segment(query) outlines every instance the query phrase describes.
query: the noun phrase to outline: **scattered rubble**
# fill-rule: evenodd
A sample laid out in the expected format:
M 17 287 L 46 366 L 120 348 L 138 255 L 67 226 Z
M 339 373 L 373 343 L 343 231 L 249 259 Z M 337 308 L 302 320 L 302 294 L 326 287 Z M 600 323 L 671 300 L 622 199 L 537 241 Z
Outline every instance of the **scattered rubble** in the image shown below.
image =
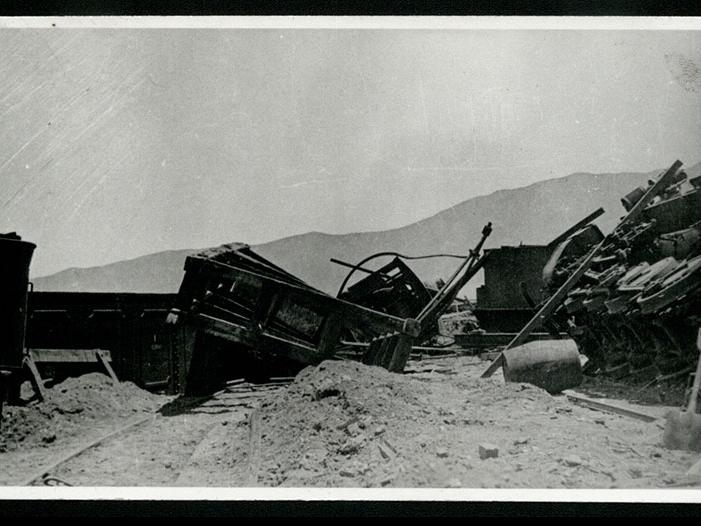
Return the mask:
M 616 427 L 609 429 L 594 422 L 596 411 L 570 404 L 565 396 L 553 396 L 532 385 L 478 379 L 481 361 L 471 357 L 456 357 L 443 360 L 457 373 L 449 376 L 432 372 L 398 376 L 380 368 L 347 361 L 329 361 L 303 370 L 289 387 L 262 400 L 255 412 L 260 440 L 252 439 L 248 420 L 224 427 L 227 437 L 212 449 L 208 459 L 200 459 L 200 470 L 179 482 L 188 485 L 222 485 L 358 487 L 610 487 L 661 487 L 671 472 L 681 478 L 691 463 L 689 453 L 665 450 L 660 444 L 659 427 L 654 423 L 616 416 Z M 617 444 L 633 444 L 642 457 L 629 448 L 616 452 Z M 637 468 L 646 476 L 635 478 L 628 472 Z M 475 464 L 475 458 L 490 459 Z
M 0 423 L 0 452 L 59 444 L 74 438 L 99 423 L 112 422 L 157 410 L 169 398 L 153 394 L 139 388 L 130 382 L 115 383 L 107 376 L 100 373 L 91 373 L 75 378 L 69 378 L 47 390 L 47 400 L 38 403 L 32 402 L 25 406 L 5 406 L 3 413 L 3 419 Z M 21 389 L 26 396 L 32 392 L 27 382 Z

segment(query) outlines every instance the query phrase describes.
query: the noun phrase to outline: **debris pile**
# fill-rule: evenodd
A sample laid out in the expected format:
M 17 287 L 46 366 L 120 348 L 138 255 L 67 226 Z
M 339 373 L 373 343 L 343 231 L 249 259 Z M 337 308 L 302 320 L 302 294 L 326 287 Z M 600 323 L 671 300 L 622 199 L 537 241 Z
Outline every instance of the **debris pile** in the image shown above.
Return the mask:
M 329 361 L 303 370 L 289 387 L 268 396 L 246 420 L 233 421 L 224 426 L 217 426 L 210 434 L 206 456 L 198 456 L 198 469 L 179 481 L 182 485 L 360 487 L 638 487 L 663 485 L 671 470 L 683 473 L 689 461 L 685 453 L 668 451 L 660 446 L 659 428 L 653 424 L 572 405 L 565 397 L 554 397 L 533 385 L 477 379 L 480 361 L 474 358 L 441 359 L 442 366 L 403 375 L 392 374 L 383 369 L 348 361 Z M 628 448 L 630 435 L 637 437 L 635 451 Z
M 566 296 L 555 318 L 562 326 L 570 326 L 569 331 L 583 353 L 589 358 L 588 370 L 623 375 L 643 369 L 655 368 L 661 375 L 689 373 L 699 358 L 695 343 L 697 329 L 701 323 L 701 176 L 689 177 L 678 160 L 668 171 L 645 187 L 635 189 L 621 200 L 630 217 L 602 242 L 589 266 Z M 584 257 L 566 257 L 567 240 L 553 255 L 545 270 L 546 281 L 552 293 L 581 267 Z
M 30 403 L 24 406 L 8 406 L 3 412 L 3 419 L 0 423 L 0 452 L 53 444 L 74 437 L 89 428 L 101 422 L 127 418 L 140 413 L 153 412 L 163 404 L 164 397 L 150 393 L 139 388 L 131 382 L 114 383 L 108 376 L 98 373 L 91 373 L 77 378 L 70 378 L 46 390 L 47 399 L 40 403 Z M 23 386 L 23 392 L 32 392 L 28 384 Z

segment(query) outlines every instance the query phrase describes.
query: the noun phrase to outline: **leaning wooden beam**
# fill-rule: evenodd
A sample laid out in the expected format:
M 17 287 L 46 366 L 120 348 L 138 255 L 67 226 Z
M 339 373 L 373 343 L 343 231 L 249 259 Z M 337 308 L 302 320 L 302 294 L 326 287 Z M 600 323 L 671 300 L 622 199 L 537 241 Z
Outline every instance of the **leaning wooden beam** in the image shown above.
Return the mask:
M 489 255 L 483 255 L 469 266 L 465 272 L 455 283 L 453 288 L 449 291 L 433 305 L 431 309 L 418 316 L 418 320 L 423 330 L 434 324 L 455 299 L 459 292 L 482 268 Z
M 590 268 L 599 252 L 610 242 L 612 236 L 629 223 L 637 219 L 644 209 L 654 198 L 661 191 L 666 187 L 682 165 L 681 161 L 677 160 L 648 190 L 645 194 L 619 223 L 616 228 L 591 250 L 578 267 L 560 287 L 543 305 L 507 346 L 505 350 L 518 346 L 525 342 L 532 331 L 541 326 L 552 314 L 564 299 L 570 290 L 574 287 L 585 272 Z M 503 355 L 501 354 L 494 360 L 481 376 L 482 378 L 489 377 L 503 365 Z
M 118 377 L 113 369 L 110 364 L 110 357 L 108 359 L 109 351 L 97 350 L 95 353 L 98 360 L 111 378 L 115 383 L 119 383 Z
M 437 352 L 437 356 L 441 353 L 448 353 L 453 354 L 457 352 L 464 352 L 467 350 L 463 347 L 443 347 L 421 346 L 413 346 L 412 349 L 416 351 L 433 352 Z M 370 344 L 367 342 L 350 342 L 342 340 L 338 344 L 340 348 L 346 347 L 355 348 L 367 348 Z
M 568 391 L 563 391 L 569 400 L 577 404 L 591 408 L 633 418 L 647 422 L 651 422 L 656 420 L 658 418 L 649 414 L 637 411 L 606 402 L 594 399 L 575 393 Z
M 38 398 L 42 401 L 46 399 L 46 392 L 44 386 L 43 381 L 34 361 L 29 355 L 24 358 L 24 365 L 29 371 L 29 376 L 30 382 L 34 391 Z
M 490 221 L 483 229 L 482 236 L 475 249 L 471 250 L 469 255 L 446 282 L 441 289 L 422 310 L 417 317 L 420 323 L 428 322 L 436 313 L 440 313 L 446 304 L 452 302 L 462 288 L 476 272 L 478 269 L 479 265 L 483 264 L 483 258 L 477 259 L 484 243 L 492 231 L 492 225 Z M 462 277 L 457 277 L 462 273 Z

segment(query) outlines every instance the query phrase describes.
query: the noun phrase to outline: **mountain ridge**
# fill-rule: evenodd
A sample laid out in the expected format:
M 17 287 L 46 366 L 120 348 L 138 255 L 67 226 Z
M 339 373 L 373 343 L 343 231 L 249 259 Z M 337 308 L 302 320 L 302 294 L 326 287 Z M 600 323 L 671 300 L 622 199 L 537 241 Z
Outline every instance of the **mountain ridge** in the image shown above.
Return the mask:
M 333 257 L 354 263 L 373 253 L 386 250 L 414 256 L 435 253 L 465 254 L 478 241 L 482 226 L 489 221 L 493 222 L 494 232 L 484 248 L 523 244 L 546 244 L 564 230 L 602 205 L 607 212 L 595 222 L 606 232 L 613 228 L 624 211 L 619 199 L 663 170 L 654 170 L 649 172 L 628 172 L 605 174 L 579 172 L 513 189 L 503 189 L 464 201 L 414 223 L 389 230 L 332 234 L 321 232 L 307 232 L 252 246 L 257 252 L 314 286 L 334 295 L 349 269 L 329 263 L 329 258 Z M 32 278 L 36 291 L 131 292 L 177 292 L 182 276 L 185 257 L 202 249 L 174 249 L 93 267 L 71 268 L 47 276 Z M 457 263 L 453 258 L 427 261 L 411 261 L 410 265 L 422 279 L 429 281 L 451 274 Z M 686 169 L 688 173 L 701 172 L 701 162 Z M 471 296 L 480 280 L 476 280 L 465 289 Z M 537 206 L 546 202 L 549 206 Z

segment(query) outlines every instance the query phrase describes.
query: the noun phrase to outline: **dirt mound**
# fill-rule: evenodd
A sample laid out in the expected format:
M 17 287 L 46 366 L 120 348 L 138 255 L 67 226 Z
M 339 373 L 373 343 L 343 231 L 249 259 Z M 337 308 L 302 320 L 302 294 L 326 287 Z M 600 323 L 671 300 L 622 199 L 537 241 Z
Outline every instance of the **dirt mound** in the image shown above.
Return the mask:
M 3 419 L 0 425 L 0 452 L 51 444 L 76 435 L 84 428 L 105 420 L 114 420 L 145 412 L 155 411 L 163 402 L 163 397 L 143 390 L 130 382 L 123 382 L 116 384 L 107 376 L 99 373 L 91 373 L 77 378 L 70 378 L 46 390 L 47 399 L 42 402 L 33 402 L 25 406 L 5 406 L 3 410 Z M 23 385 L 22 393 L 29 391 L 29 385 Z
M 228 442 L 234 446 L 223 456 L 229 460 L 230 478 L 246 485 L 283 486 L 382 486 L 451 485 L 450 477 L 434 464 L 435 459 L 455 462 L 455 451 L 442 435 L 446 425 L 482 426 L 515 406 L 549 408 L 559 404 L 543 390 L 524 384 L 501 385 L 494 382 L 463 378 L 452 380 L 447 401 L 418 378 L 390 373 L 383 369 L 352 362 L 327 361 L 314 368 L 305 368 L 285 392 L 263 402 L 247 422 L 240 423 L 233 432 L 239 435 Z M 444 409 L 445 402 L 460 406 L 460 411 Z M 431 433 L 433 427 L 441 433 Z
M 496 375 L 489 379 L 479 379 L 484 363 L 469 356 L 411 363 L 412 374 L 399 375 L 353 362 L 329 361 L 302 371 L 290 386 L 263 399 L 247 420 L 224 420 L 210 431 L 193 464 L 179 479 L 181 485 L 332 487 L 474 487 L 569 488 L 662 487 L 687 470 L 691 459 L 690 453 L 663 449 L 658 424 L 595 411 L 569 403 L 565 396 L 552 396 L 543 390 L 527 384 L 505 383 Z

